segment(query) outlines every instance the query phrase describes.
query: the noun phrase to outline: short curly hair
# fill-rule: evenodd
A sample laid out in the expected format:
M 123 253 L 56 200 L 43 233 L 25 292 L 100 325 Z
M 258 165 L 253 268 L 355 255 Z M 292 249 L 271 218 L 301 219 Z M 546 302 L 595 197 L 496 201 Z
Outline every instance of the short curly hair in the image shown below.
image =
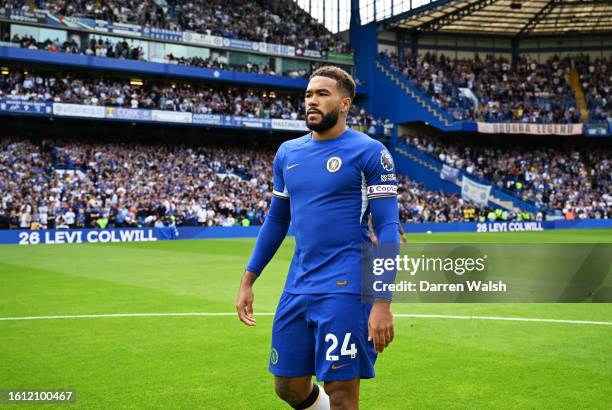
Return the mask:
M 319 76 L 326 77 L 336 80 L 338 89 L 344 92 L 353 100 L 355 96 L 355 92 L 356 86 L 354 81 L 351 75 L 344 70 L 338 67 L 334 66 L 323 66 L 314 71 L 310 76 L 309 79 Z

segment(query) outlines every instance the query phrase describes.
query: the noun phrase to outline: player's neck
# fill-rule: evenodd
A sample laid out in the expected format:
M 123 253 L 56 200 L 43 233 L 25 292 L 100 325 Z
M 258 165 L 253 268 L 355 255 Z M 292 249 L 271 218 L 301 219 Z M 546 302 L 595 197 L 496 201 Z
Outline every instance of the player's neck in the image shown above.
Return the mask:
M 333 127 L 321 133 L 312 130 L 312 139 L 317 141 L 321 141 L 330 140 L 338 137 L 345 132 L 348 128 L 345 121 L 338 121 Z

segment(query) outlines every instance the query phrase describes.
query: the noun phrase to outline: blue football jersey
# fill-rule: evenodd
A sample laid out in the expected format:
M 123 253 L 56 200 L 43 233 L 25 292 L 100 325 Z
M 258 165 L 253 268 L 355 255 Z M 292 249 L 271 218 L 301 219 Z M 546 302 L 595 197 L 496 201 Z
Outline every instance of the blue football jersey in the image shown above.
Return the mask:
M 370 241 L 368 230 L 369 201 L 384 197 L 395 197 L 397 193 L 397 181 L 392 157 L 383 144 L 358 131 L 348 129 L 338 137 L 330 140 L 321 141 L 313 140 L 311 134 L 284 142 L 279 148 L 274 160 L 274 195 L 290 201 L 291 219 L 296 245 L 285 286 L 285 292 L 297 294 L 361 293 L 360 277 L 362 242 Z

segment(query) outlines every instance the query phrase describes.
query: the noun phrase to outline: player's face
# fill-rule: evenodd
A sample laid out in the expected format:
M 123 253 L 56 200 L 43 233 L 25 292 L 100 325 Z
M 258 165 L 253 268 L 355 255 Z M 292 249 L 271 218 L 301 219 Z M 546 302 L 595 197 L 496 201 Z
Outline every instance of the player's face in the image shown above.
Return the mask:
M 311 79 L 308 85 L 305 96 L 306 114 L 306 124 L 309 129 L 318 132 L 324 132 L 337 124 L 340 113 L 343 107 L 343 101 L 346 97 L 341 94 L 338 89 L 336 80 L 326 77 L 318 76 Z

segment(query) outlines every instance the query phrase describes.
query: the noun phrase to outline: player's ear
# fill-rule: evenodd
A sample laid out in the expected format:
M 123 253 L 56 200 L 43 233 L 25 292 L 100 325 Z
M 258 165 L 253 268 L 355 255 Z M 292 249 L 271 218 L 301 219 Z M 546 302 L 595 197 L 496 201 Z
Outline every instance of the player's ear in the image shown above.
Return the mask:
M 345 114 L 349 112 L 350 106 L 352 102 L 351 98 L 349 97 L 344 97 L 341 102 L 342 106 L 341 109 L 341 113 Z

